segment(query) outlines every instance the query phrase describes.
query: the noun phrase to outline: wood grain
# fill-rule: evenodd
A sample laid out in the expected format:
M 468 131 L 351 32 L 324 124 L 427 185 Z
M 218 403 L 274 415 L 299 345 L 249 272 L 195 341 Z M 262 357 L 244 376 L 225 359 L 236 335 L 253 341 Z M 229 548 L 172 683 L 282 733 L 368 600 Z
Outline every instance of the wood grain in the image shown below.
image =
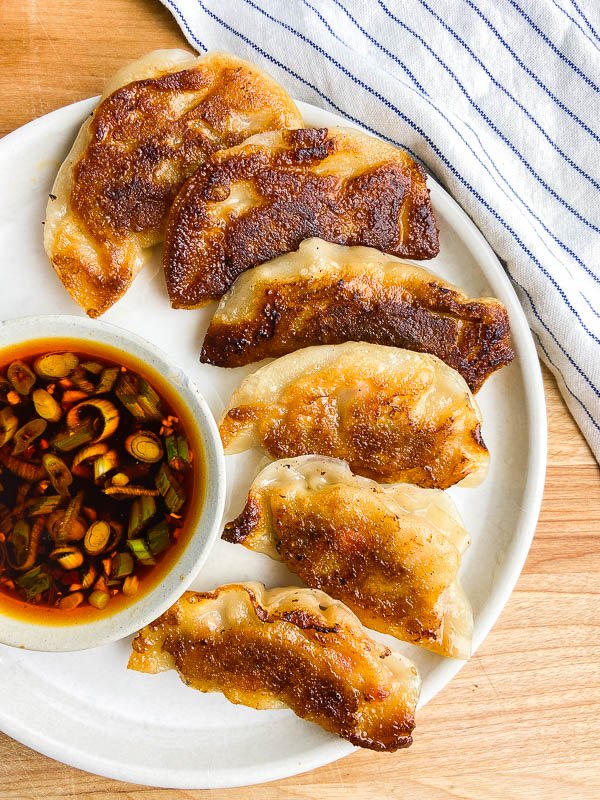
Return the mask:
M 600 797 L 600 606 L 600 473 L 591 453 L 567 411 L 552 377 L 545 371 L 549 433 L 549 463 L 545 496 L 535 540 L 519 583 L 501 617 L 480 651 L 443 692 L 420 713 L 415 744 L 410 750 L 386 757 L 364 751 L 308 774 L 262 786 L 228 791 L 170 791 L 130 785 L 93 776 L 50 760 L 0 734 L 0 799 L 9 800 L 84 798 L 91 800 L 217 800 L 280 800 L 340 800 L 347 797 L 434 800 L 590 799 Z M 180 31 L 164 7 L 153 0 L 54 0 L 50 3 L 33 0 L 2 0 L 0 17 L 0 134 L 65 104 L 99 93 L 105 80 L 117 67 L 150 49 L 186 45 Z

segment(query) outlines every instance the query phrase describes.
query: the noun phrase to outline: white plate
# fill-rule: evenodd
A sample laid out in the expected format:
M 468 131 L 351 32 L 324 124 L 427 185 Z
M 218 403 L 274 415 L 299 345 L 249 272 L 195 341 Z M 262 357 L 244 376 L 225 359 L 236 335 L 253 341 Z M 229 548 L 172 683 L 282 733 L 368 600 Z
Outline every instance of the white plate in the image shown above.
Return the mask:
M 6 733 L 42 753 L 82 769 L 121 780 L 164 787 L 214 788 L 253 784 L 292 775 L 328 763 L 352 751 L 354 747 L 287 711 L 256 711 L 229 703 L 219 694 L 203 695 L 185 687 L 174 672 L 152 676 L 126 671 L 129 640 L 90 651 L 65 654 L 32 653 L 0 646 L 0 726 Z M 430 180 L 431 196 L 440 230 L 441 254 L 428 267 L 475 296 L 492 294 L 509 307 L 516 361 L 492 377 L 478 395 L 484 418 L 483 435 L 491 453 L 491 470 L 482 488 L 451 490 L 474 541 L 463 560 L 462 580 L 475 612 L 474 647 L 479 646 L 501 612 L 520 573 L 532 539 L 542 497 L 546 449 L 545 403 L 538 360 L 528 326 L 510 283 L 493 252 L 467 216 L 439 185 Z M 47 197 L 56 172 L 94 101 L 87 100 L 54 112 L 19 129 L 0 142 L 0 255 L 1 269 L 0 318 L 51 313 L 81 313 L 64 290 L 50 266 L 42 248 L 42 225 Z M 225 370 L 199 364 L 198 352 L 213 309 L 173 311 L 169 306 L 157 252 L 126 296 L 103 317 L 148 339 L 171 354 L 199 385 L 214 414 L 218 417 L 233 388 L 252 368 Z M 285 567 L 241 547 L 218 541 L 194 586 L 205 590 L 224 582 L 258 578 L 273 586 L 299 583 Z M 462 662 L 444 659 L 410 645 L 393 644 L 417 661 L 423 680 L 422 705 L 444 687 L 462 666 Z M 228 518 L 238 512 L 260 459 L 253 453 L 228 458 Z M 325 111 L 301 104 L 308 125 L 347 124 Z

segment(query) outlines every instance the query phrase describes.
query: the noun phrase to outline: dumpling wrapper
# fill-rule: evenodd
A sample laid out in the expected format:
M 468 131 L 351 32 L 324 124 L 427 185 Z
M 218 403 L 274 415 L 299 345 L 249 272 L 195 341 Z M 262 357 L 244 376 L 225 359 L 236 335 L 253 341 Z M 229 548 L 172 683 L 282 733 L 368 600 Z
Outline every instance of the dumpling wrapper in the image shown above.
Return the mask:
M 229 455 L 260 445 L 274 460 L 315 453 L 342 459 L 347 462 L 354 473 L 385 483 L 408 482 L 427 488 L 443 489 L 459 482 L 464 486 L 478 485 L 485 476 L 490 456 L 481 436 L 481 415 L 476 402 L 462 377 L 435 356 L 375 344 L 347 343 L 306 348 L 273 361 L 245 378 L 230 400 L 219 427 L 223 445 Z
M 223 367 L 237 367 L 267 358 L 278 357 L 307 346 L 363 341 L 431 353 L 458 371 L 475 393 L 494 371 L 511 362 L 513 355 L 510 342 L 508 313 L 502 303 L 494 298 L 469 298 L 459 289 L 421 267 L 371 248 L 337 245 L 313 237 L 301 243 L 298 250 L 278 257 L 241 274 L 219 304 L 204 339 L 200 361 Z
M 474 618 L 469 603 L 457 579 L 461 556 L 470 541 L 452 500 L 440 491 L 402 484 L 384 486 L 353 474 L 343 461 L 319 456 L 301 456 L 272 463 L 255 478 L 242 513 L 225 527 L 222 538 L 282 562 L 311 588 L 321 589 L 344 603 L 370 628 L 454 658 L 469 658 Z
M 209 593 L 185 592 L 181 599 L 157 620 L 141 630 L 133 640 L 129 668 L 151 674 L 175 668 L 186 685 L 204 692 L 220 691 L 232 702 L 260 709 L 290 707 L 298 716 L 311 721 L 359 746 L 382 751 L 393 751 L 411 744 L 415 710 L 419 694 L 420 684 L 416 668 L 408 659 L 371 639 L 351 611 L 322 592 L 294 587 L 267 590 L 262 584 L 252 582 L 222 586 Z
M 238 518 L 226 525 L 222 538 L 283 562 L 310 587 L 323 590 L 348 606 L 366 626 L 447 656 L 466 659 L 470 656 L 473 621 L 471 608 L 457 579 L 461 556 L 470 541 L 452 501 L 444 492 L 404 484 L 381 486 L 373 481 L 353 475 L 345 462 L 314 455 L 270 463 L 254 480 L 244 509 Z
M 302 240 L 316 236 L 341 244 L 371 246 L 395 255 L 422 260 L 434 257 L 439 249 L 437 229 L 423 170 L 406 152 L 359 131 L 342 127 L 267 132 L 250 138 L 239 146 L 214 154 L 181 190 L 170 211 L 165 238 L 164 261 L 166 282 L 172 305 L 177 308 L 196 308 L 222 296 L 243 271 L 297 248 Z
M 75 301 L 92 317 L 101 315 L 124 294 L 145 262 L 145 249 L 162 241 L 166 217 L 173 200 L 185 180 L 216 150 L 234 145 L 255 133 L 281 127 L 300 127 L 303 123 L 297 108 L 282 87 L 260 69 L 232 55 L 216 52 L 197 57 L 183 50 L 157 50 L 122 68 L 108 83 L 96 109 L 83 126 L 57 176 L 47 208 L 44 233 L 44 246 L 56 272 Z

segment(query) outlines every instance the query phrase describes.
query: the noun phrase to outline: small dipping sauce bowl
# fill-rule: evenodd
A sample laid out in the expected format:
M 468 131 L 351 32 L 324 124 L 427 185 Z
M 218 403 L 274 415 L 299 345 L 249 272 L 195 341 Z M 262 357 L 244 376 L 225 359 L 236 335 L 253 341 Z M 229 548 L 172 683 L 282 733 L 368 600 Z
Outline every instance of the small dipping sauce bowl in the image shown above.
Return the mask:
M 60 315 L 23 318 L 0 323 L 0 369 L 5 377 L 8 365 L 19 360 L 30 366 L 38 356 L 50 353 L 72 353 L 89 360 L 89 366 L 120 366 L 122 374 L 141 379 L 161 401 L 160 405 L 175 422 L 191 454 L 185 473 L 186 498 L 181 515 L 169 514 L 168 489 L 155 476 L 159 467 L 173 478 L 164 437 L 169 435 L 169 419 L 165 419 L 166 429 L 153 434 L 165 454 L 150 475 L 157 485 L 150 506 L 156 505 L 154 523 L 168 518 L 170 534 L 176 518 L 176 534 L 157 546 L 158 554 L 140 562 L 137 550 L 132 544 L 132 516 L 119 525 L 119 553 L 114 549 L 104 560 L 87 555 L 83 566 L 99 580 L 100 594 L 90 600 L 90 584 L 83 587 L 76 566 L 70 572 L 69 546 L 73 544 L 75 566 L 84 549 L 84 541 L 57 542 L 67 548 L 61 564 L 76 579 L 71 587 L 61 588 L 60 599 L 75 593 L 72 609 L 69 601 L 41 604 L 30 602 L 6 580 L 7 570 L 0 561 L 0 609 L 0 643 L 40 651 L 81 650 L 113 642 L 142 628 L 169 608 L 188 587 L 205 562 L 220 531 L 225 497 L 225 462 L 217 425 L 202 395 L 185 373 L 174 365 L 172 358 L 141 337 L 108 323 L 73 316 Z M 32 509 L 32 500 L 25 501 L 24 510 L 10 516 L 5 485 L 16 480 L 8 465 L 10 458 L 23 458 L 27 453 L 14 456 L 15 442 L 9 441 L 3 445 L 0 481 L 0 519 L 4 513 L 5 527 L 0 544 L 6 564 L 7 553 L 15 548 L 9 529 Z M 0 405 L 5 410 L 13 400 L 16 409 L 25 408 L 27 420 L 37 416 L 29 391 L 21 397 L 9 383 L 3 386 L 13 394 Z M 133 407 L 111 398 L 124 427 L 139 431 L 145 424 L 130 413 Z M 136 566 L 135 591 L 126 594 L 120 589 L 133 561 Z M 85 526 L 91 525 L 95 511 L 101 521 L 105 508 L 95 508 L 80 516 Z M 56 496 L 56 491 L 47 480 L 37 483 L 37 503 L 45 491 Z M 90 484 L 97 502 L 102 505 L 102 490 L 91 471 Z M 144 559 L 144 542 L 149 543 L 147 525 L 136 535 Z M 42 570 L 58 575 L 56 561 L 47 555 Z M 136 497 L 110 496 L 106 506 L 121 499 L 130 507 Z M 76 489 L 75 481 L 60 507 L 68 508 Z M 110 597 L 103 608 L 92 604 L 103 592 Z M 53 546 L 49 527 L 41 535 L 46 537 L 45 552 Z M 38 387 L 54 390 L 46 376 L 45 382 L 36 377 Z M 42 446 L 60 456 L 49 439 Z M 29 517 L 24 530 L 32 529 L 36 517 Z M 34 457 L 38 474 L 42 471 L 37 450 Z M 124 432 L 113 434 L 123 447 Z M 99 377 L 89 374 L 91 387 Z M 56 395 L 63 399 L 65 390 L 61 387 Z M 61 425 L 69 413 L 65 405 Z M 84 391 L 78 401 L 85 406 Z M 60 557 L 59 547 L 54 551 L 54 558 Z M 155 420 L 155 429 L 163 423 Z M 10 420 L 12 409 L 5 412 Z M 130 482 L 126 474 L 121 481 Z

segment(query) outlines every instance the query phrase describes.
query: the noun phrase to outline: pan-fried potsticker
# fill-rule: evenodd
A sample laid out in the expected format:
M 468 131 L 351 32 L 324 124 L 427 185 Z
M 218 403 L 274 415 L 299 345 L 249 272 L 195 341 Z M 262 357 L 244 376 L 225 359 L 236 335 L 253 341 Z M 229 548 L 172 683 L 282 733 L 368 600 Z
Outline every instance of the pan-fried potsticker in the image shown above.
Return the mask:
M 423 170 L 402 150 L 356 130 L 340 128 L 275 131 L 252 137 L 237 147 L 214 154 L 185 185 L 174 202 L 167 225 L 164 256 L 165 278 L 173 307 L 194 309 L 222 296 L 243 271 L 297 248 L 302 240 L 316 236 L 339 244 L 372 246 L 394 255 L 422 260 L 434 257 L 439 249 L 437 229 Z
M 427 488 L 443 489 L 460 482 L 465 486 L 477 485 L 484 479 L 490 456 L 481 436 L 481 415 L 475 400 L 462 377 L 435 356 L 368 343 L 347 343 L 306 348 L 273 361 L 244 379 L 230 401 L 220 425 L 221 438 L 227 453 L 236 453 L 260 445 L 274 460 L 309 454 L 320 454 L 345 460 L 354 473 L 385 483 L 408 482 Z
M 302 242 L 298 250 L 281 256 L 241 274 L 221 301 L 212 319 L 203 343 L 200 361 L 224 367 L 238 367 L 269 357 L 278 357 L 308 346 L 360 341 L 399 347 L 435 355 L 459 372 L 475 393 L 491 374 L 512 360 L 508 314 L 502 303 L 494 298 L 469 298 L 457 288 L 419 266 L 370 248 L 338 245 L 315 238 Z
M 92 318 L 101 315 L 125 293 L 146 260 L 147 248 L 162 241 L 167 213 L 182 184 L 215 151 L 235 145 L 256 133 L 282 127 L 299 127 L 303 123 L 297 108 L 281 86 L 255 66 L 226 53 L 211 53 L 198 57 L 181 50 L 157 50 L 123 68 L 109 82 L 95 110 L 82 127 L 56 179 L 47 208 L 44 237 L 45 248 L 54 268 L 72 297 Z
M 381 486 L 373 481 L 353 475 L 345 462 L 316 455 L 272 462 L 253 481 L 243 512 L 225 527 L 222 538 L 282 561 L 310 587 L 321 589 L 345 603 L 369 627 L 448 656 L 468 658 L 471 650 L 472 612 L 457 578 L 462 553 L 470 541 L 452 501 L 444 492 L 403 484 Z
M 381 751 L 393 751 L 411 744 L 420 683 L 415 666 L 406 658 L 370 638 L 352 612 L 323 592 L 293 587 L 267 590 L 261 583 L 224 585 L 209 593 L 186 592 L 178 602 L 157 620 L 140 631 L 133 641 L 129 668 L 151 674 L 175 668 L 186 685 L 204 692 L 221 691 L 230 701 L 259 709 L 289 707 L 299 716 L 311 721 L 359 746 Z

